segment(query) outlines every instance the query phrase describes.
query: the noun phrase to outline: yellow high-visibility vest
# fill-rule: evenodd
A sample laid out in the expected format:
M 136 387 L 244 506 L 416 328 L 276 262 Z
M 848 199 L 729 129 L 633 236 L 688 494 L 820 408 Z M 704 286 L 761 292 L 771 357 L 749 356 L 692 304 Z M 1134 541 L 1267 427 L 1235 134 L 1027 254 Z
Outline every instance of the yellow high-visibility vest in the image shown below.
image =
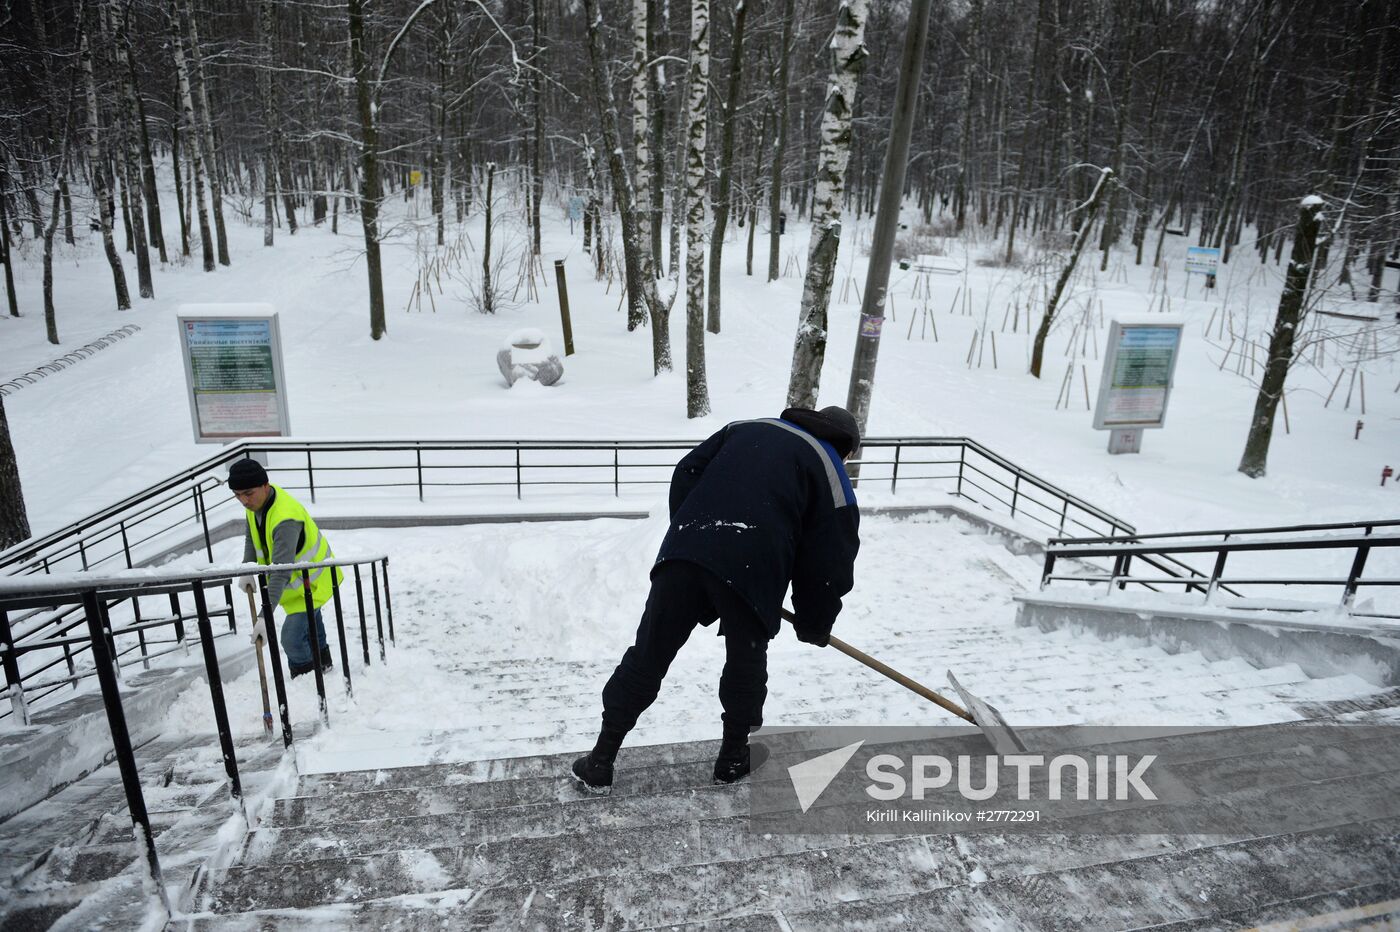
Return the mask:
M 300 548 L 296 555 L 296 563 L 317 562 L 335 559 L 329 543 L 305 508 L 295 499 L 279 487 L 272 485 L 276 495 L 266 515 L 263 531 L 258 530 L 256 513 L 250 510 L 247 514 L 250 537 L 253 542 L 257 563 L 270 566 L 272 541 L 277 526 L 284 521 L 291 520 L 299 522 L 303 529 Z M 321 567 L 310 571 L 313 608 L 319 608 L 331 599 L 334 588 L 343 581 L 344 575 L 340 567 Z M 279 603 L 289 615 L 306 611 L 302 573 L 293 571 L 291 580 L 279 599 Z

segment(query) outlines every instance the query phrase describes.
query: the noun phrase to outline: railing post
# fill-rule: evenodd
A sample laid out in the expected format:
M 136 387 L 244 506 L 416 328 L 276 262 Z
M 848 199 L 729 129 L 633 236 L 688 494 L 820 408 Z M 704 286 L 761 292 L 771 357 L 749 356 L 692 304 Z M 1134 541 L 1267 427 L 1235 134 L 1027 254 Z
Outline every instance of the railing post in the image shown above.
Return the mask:
M 385 610 L 388 623 L 390 644 L 396 646 L 396 642 L 389 583 L 388 558 L 387 555 L 383 561 L 383 582 L 385 606 Z
M 322 650 L 320 646 L 309 570 L 301 570 L 303 598 L 307 628 L 307 637 L 311 652 L 311 663 L 318 695 L 319 713 L 324 726 L 329 727 L 328 708 L 321 659 Z
M 959 443 L 959 459 L 957 480 L 955 496 L 962 497 L 961 487 L 963 480 L 966 447 L 964 443 Z
M 1107 595 L 1111 595 L 1114 590 L 1117 586 L 1118 577 L 1122 574 L 1123 562 L 1123 554 L 1115 554 L 1113 560 L 1113 566 L 1110 575 L 1107 591 Z
M 1010 505 L 1010 511 L 1011 517 L 1015 517 L 1017 504 L 1019 495 L 1019 487 L 1021 479 L 1019 471 L 1015 476 L 1015 480 L 1013 486 L 1013 496 Z
M 360 564 L 354 564 L 354 571 L 361 637 L 364 664 L 367 668 L 371 663 L 368 638 L 366 613 L 363 592 Z
M 1047 547 L 1040 585 L 1041 591 L 1049 584 L 1056 559 L 1054 552 Z
M 120 662 L 110 619 L 105 599 L 99 599 L 98 604 L 100 621 L 104 632 L 104 638 L 109 648 L 113 673 L 117 680 L 121 680 Z
M 268 649 L 283 732 L 284 747 L 290 747 L 293 742 L 286 688 L 281 659 L 279 641 L 275 627 L 273 609 L 265 577 L 258 575 L 258 582 L 261 598 L 265 637 L 265 643 Z
M 521 451 L 518 445 L 515 448 L 515 465 L 516 477 L 517 499 L 521 501 L 522 495 L 521 457 Z
M 333 585 L 332 593 L 338 637 L 340 644 L 340 653 L 347 697 L 352 697 L 353 693 L 348 656 L 348 650 L 344 625 L 341 595 L 338 585 Z
M 1355 596 L 1359 581 L 1365 566 L 1370 549 L 1370 544 L 1365 544 L 1358 547 L 1345 587 L 1342 602 L 1343 607 L 1350 608 Z
M 133 595 L 131 598 L 133 611 L 134 625 L 138 627 L 136 632 L 138 639 L 139 650 L 142 657 L 143 668 L 148 671 L 150 667 L 148 655 L 148 650 L 144 630 L 139 627 L 142 621 L 139 604 L 139 596 Z
M 418 497 L 422 503 L 424 499 L 422 464 L 421 448 L 415 448 Z
M 1122 555 L 1121 572 L 1119 575 L 1125 577 L 1129 575 L 1130 571 L 1130 566 L 1132 558 L 1132 553 Z M 1117 585 L 1120 591 L 1125 590 L 1127 584 L 1127 580 L 1120 580 Z
M 1223 573 L 1227 559 L 1229 551 L 1222 548 L 1217 554 L 1207 586 L 1205 593 L 1204 603 L 1208 604 L 1219 585 L 1219 581 Z
M 233 593 L 233 583 L 227 580 L 222 583 L 228 614 L 229 632 L 236 632 L 236 614 L 232 607 L 234 602 Z
M 378 637 L 379 649 L 381 663 L 387 663 L 383 622 L 380 601 L 377 564 L 371 563 L 372 590 Z
M 312 459 L 312 452 L 309 446 L 306 452 L 307 461 L 308 483 L 311 502 L 315 504 L 316 498 L 314 479 L 314 469 Z
M 614 445 L 614 484 L 615 498 L 620 497 L 620 469 L 619 448 Z
M 8 619 L 8 614 L 4 609 L 0 609 L 0 649 L 4 650 L 3 667 L 7 689 L 16 719 L 21 725 L 28 726 L 30 722 L 23 691 L 22 680 L 14 650 L 14 642 Z
M 225 770 L 229 780 L 231 797 L 242 808 L 242 792 L 235 752 L 222 685 L 218 658 L 202 581 L 195 580 L 191 586 L 196 609 L 197 626 L 206 668 L 206 672 Z
M 1062 499 L 1062 510 L 1059 525 L 1059 533 L 1062 537 L 1065 532 L 1065 528 L 1067 521 L 1067 516 L 1068 508 L 1070 503 L 1068 497 Z
M 91 589 L 83 592 L 83 602 L 96 669 L 120 773 L 136 838 L 143 846 L 151 886 L 168 920 L 171 914 L 135 758 L 121 703 L 121 697 L 104 634 L 97 590 Z
M 169 596 L 172 615 L 176 639 L 184 645 L 186 637 L 182 616 L 182 612 L 177 593 L 171 592 Z M 186 650 L 189 648 L 185 644 Z
M 891 489 L 892 495 L 896 490 L 899 464 L 902 444 L 896 443 L 894 449 L 894 453 L 891 483 Z
M 85 543 L 84 539 L 80 538 L 78 542 L 78 548 L 83 570 L 86 571 L 90 569 L 86 556 Z
M 134 568 L 125 523 L 123 520 L 119 525 L 124 555 L 128 569 Z
M 212 550 L 212 544 L 207 515 L 207 510 L 205 506 L 202 487 L 196 486 L 195 490 L 197 501 L 198 512 L 202 523 L 202 527 L 207 556 L 210 563 L 214 562 Z

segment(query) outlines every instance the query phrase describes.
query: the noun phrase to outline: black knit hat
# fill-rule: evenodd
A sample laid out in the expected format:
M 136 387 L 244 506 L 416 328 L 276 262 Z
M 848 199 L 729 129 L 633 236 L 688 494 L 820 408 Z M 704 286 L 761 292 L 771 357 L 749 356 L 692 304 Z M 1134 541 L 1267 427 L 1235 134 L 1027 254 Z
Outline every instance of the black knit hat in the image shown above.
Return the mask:
M 842 458 L 848 457 L 860 444 L 859 426 L 851 413 L 841 406 L 829 406 L 819 411 L 803 408 L 788 408 L 782 412 L 781 418 L 798 426 L 819 438 L 832 444 Z
M 268 484 L 268 476 L 263 466 L 254 459 L 246 458 L 232 464 L 229 470 L 228 487 L 235 492 L 245 491 Z
M 834 405 L 823 408 L 819 413 L 829 420 L 839 431 L 845 435 L 846 442 L 832 441 L 839 453 L 844 457 L 849 456 L 860 444 L 861 438 L 859 426 L 854 416 L 844 407 Z

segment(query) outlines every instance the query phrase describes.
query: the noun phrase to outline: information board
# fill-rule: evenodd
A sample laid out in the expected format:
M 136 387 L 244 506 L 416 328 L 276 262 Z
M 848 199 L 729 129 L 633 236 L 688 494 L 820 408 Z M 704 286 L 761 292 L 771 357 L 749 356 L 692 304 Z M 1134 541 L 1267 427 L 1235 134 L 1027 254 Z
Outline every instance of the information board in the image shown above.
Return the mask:
M 223 442 L 244 437 L 286 436 L 290 433 L 277 313 L 267 304 L 241 305 L 184 305 L 178 318 L 195 442 Z M 217 313 L 187 313 L 207 310 Z
M 1093 425 L 1095 429 L 1158 428 L 1163 426 L 1181 340 L 1182 323 L 1159 323 L 1141 324 L 1112 321 Z
M 1190 246 L 1187 250 L 1185 268 L 1188 274 L 1194 272 L 1213 276 L 1217 274 L 1221 250 L 1217 248 L 1210 247 Z

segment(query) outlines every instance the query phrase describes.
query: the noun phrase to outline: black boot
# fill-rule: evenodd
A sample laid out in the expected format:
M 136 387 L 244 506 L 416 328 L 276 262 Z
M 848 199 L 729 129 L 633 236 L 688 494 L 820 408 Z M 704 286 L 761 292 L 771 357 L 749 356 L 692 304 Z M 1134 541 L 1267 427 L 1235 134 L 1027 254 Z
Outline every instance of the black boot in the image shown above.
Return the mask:
M 770 754 L 764 745 L 748 745 L 748 728 L 736 731 L 726 728 L 720 750 L 715 761 L 713 775 L 715 784 L 732 784 L 758 769 L 767 759 Z
M 626 732 L 608 725 L 604 724 L 593 750 L 574 761 L 571 769 L 574 777 L 584 791 L 597 795 L 610 795 L 613 780 L 615 759 Z

